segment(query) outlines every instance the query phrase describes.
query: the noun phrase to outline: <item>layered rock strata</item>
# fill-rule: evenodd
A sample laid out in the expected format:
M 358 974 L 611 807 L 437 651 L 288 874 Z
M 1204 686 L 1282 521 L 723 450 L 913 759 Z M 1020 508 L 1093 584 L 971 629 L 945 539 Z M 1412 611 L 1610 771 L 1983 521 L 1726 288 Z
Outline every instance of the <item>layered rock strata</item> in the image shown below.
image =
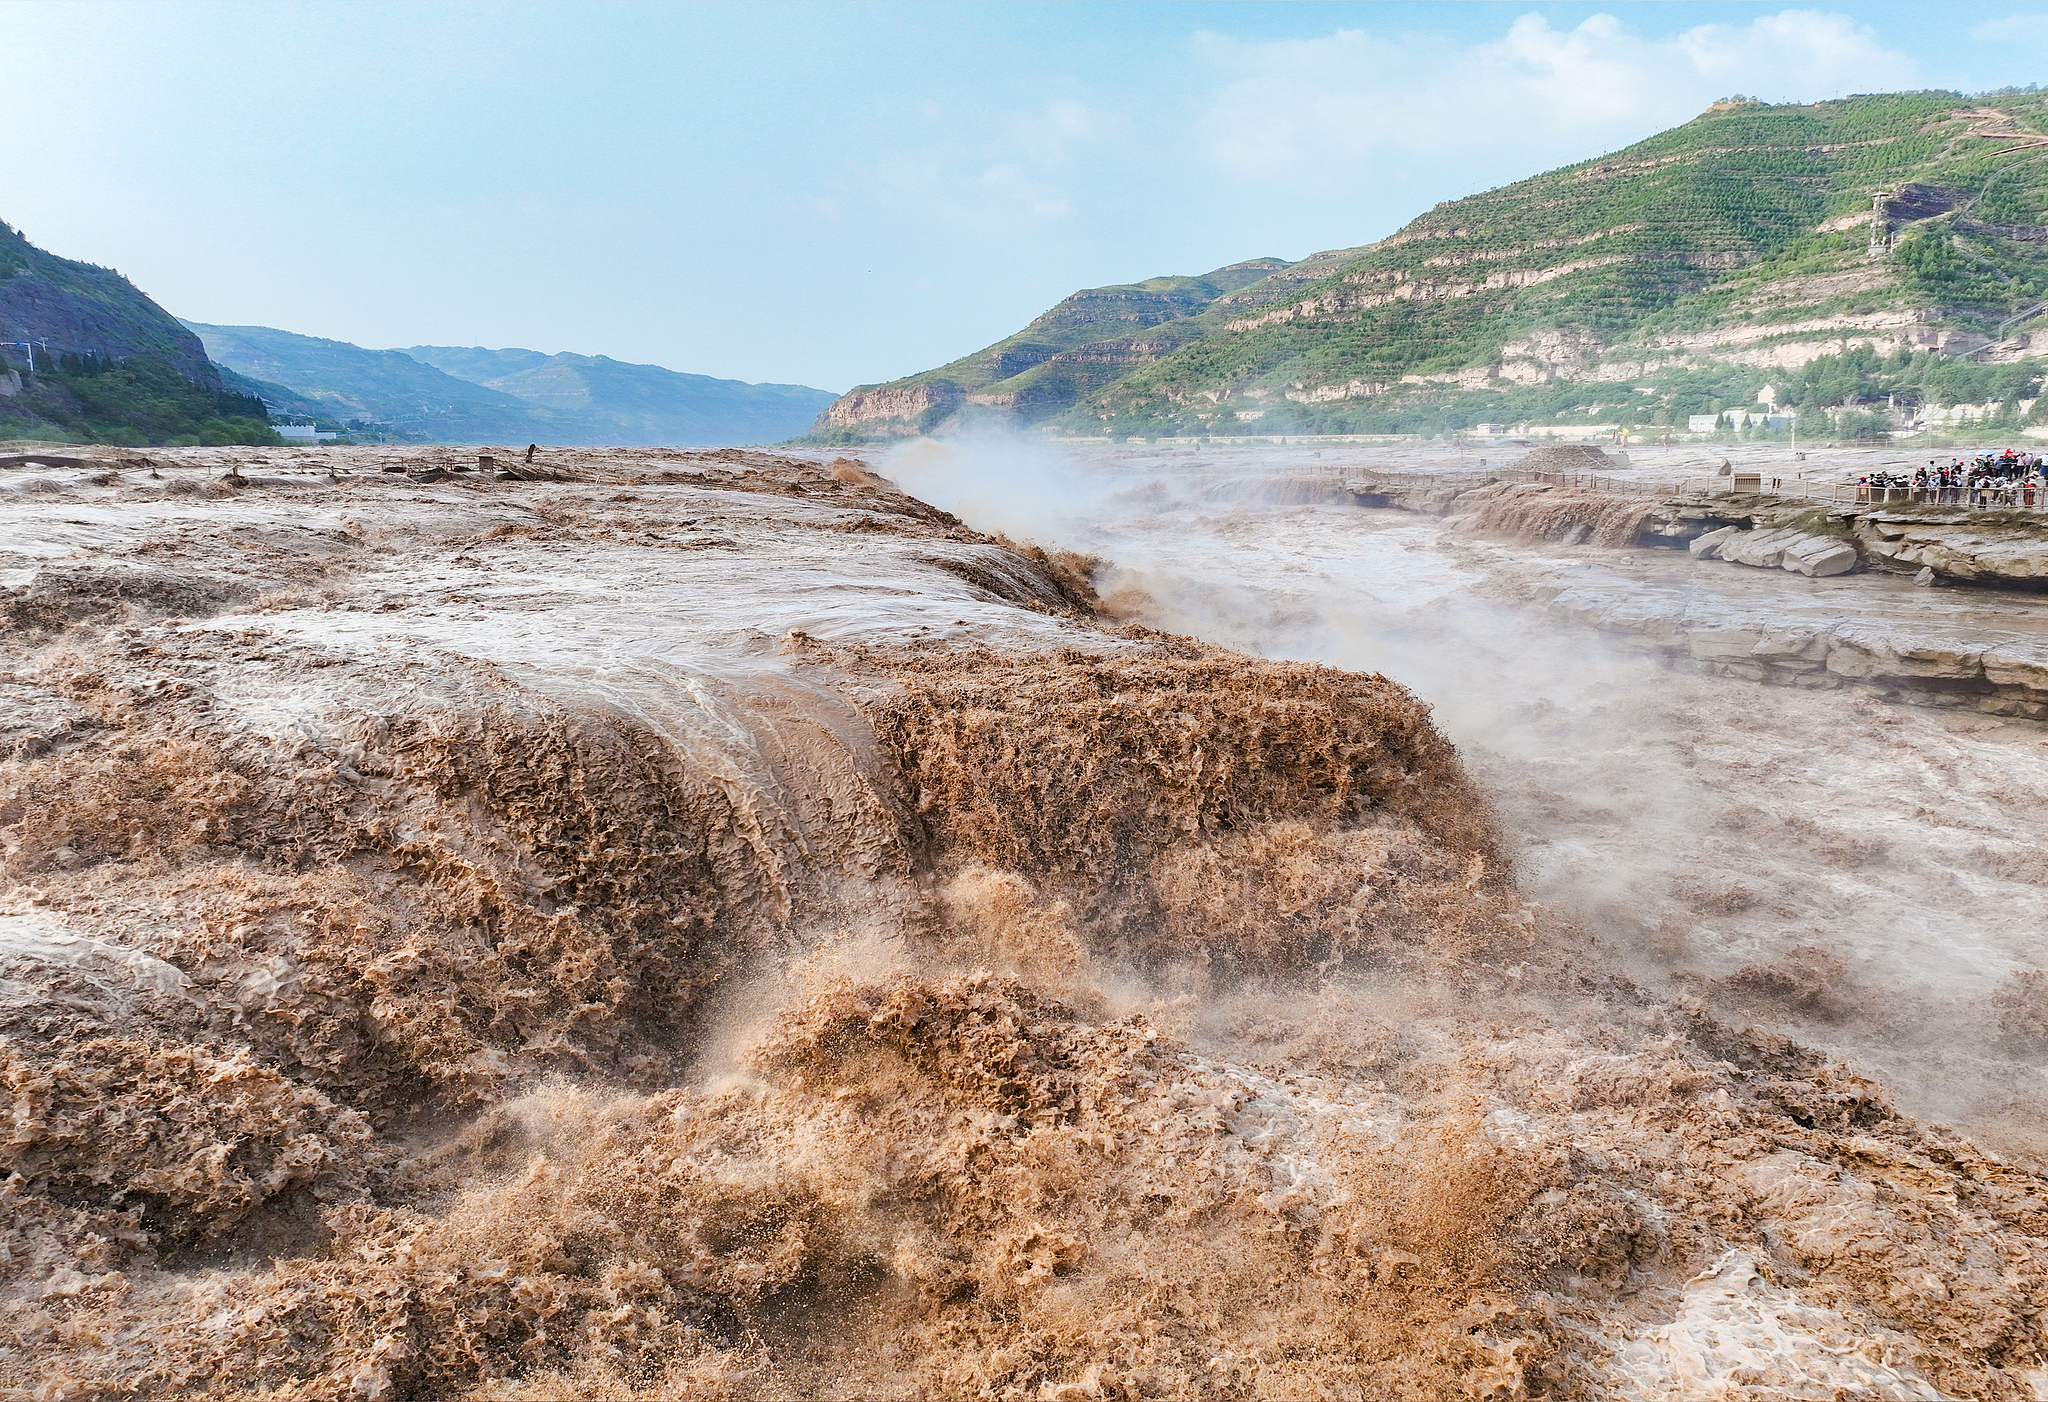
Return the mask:
M 1671 496 L 1628 496 L 1625 483 L 1600 491 L 1522 481 L 1519 472 L 1469 472 L 1356 474 L 1343 480 L 1344 492 L 1358 504 L 1457 518 L 1475 528 L 1547 543 L 1581 544 L 1601 529 L 1603 544 L 1688 548 L 1696 559 L 1783 569 L 1816 578 L 1873 568 L 1986 586 L 2032 590 L 2048 586 L 2048 514 L 2019 510 L 1982 510 L 1959 506 L 1870 503 L 1828 505 L 1752 493 L 1693 493 Z M 1621 540 L 1604 524 L 1618 512 L 1640 515 L 1638 527 Z
M 1502 480 L 1487 474 L 1409 473 L 1349 478 L 1344 488 L 1354 502 L 1444 516 L 1455 529 L 1526 542 L 1568 546 L 1683 548 L 1704 568 L 1722 562 L 1824 580 L 1868 570 L 1884 577 L 1848 589 L 1897 588 L 1899 575 L 1926 569 L 1932 578 L 2032 590 L 2048 567 L 2048 528 L 2025 513 L 1969 512 L 1964 508 L 1816 507 L 1765 496 L 1704 494 L 1660 499 Z M 2011 625 L 1982 631 L 1899 607 L 1881 620 L 1813 617 L 1803 601 L 1784 619 L 1736 622 L 1670 605 L 1663 599 L 1530 580 L 1523 591 L 1557 619 L 1628 637 L 1681 665 L 1758 681 L 1809 687 L 1857 686 L 1896 700 L 2032 719 L 2048 719 L 2048 637 L 2016 615 Z
M 1760 568 L 1781 568 L 1812 578 L 1824 578 L 1853 571 L 1862 561 L 1856 546 L 1845 540 L 1788 526 L 1745 529 L 1730 524 L 1695 538 L 1688 545 L 1689 553 L 1697 560 L 1719 559 Z
M 1550 617 L 1626 639 L 1686 669 L 1802 688 L 1857 687 L 1897 701 L 2033 720 L 2048 719 L 2048 637 L 2037 631 L 1981 632 L 1904 619 L 1889 623 L 1801 617 L 1775 620 L 1759 617 L 1730 618 L 1652 607 L 1600 589 L 1537 584 L 1531 593 Z

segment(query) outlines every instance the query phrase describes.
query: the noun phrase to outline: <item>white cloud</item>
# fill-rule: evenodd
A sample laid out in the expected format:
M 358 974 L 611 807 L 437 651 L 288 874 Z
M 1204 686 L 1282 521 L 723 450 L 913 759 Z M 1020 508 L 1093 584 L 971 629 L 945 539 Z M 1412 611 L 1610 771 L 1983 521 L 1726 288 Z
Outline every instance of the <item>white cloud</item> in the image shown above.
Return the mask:
M 1519 17 L 1497 41 L 1462 47 L 1441 36 L 1343 30 L 1318 39 L 1247 43 L 1209 34 L 1197 37 L 1197 50 L 1227 78 L 1209 101 L 1200 126 L 1210 157 L 1233 175 L 1298 188 L 1349 183 L 1383 168 L 1438 161 L 1521 172 L 1589 156 L 1688 119 L 1717 98 L 1739 91 L 1770 100 L 1810 101 L 1851 92 L 1915 86 L 1918 66 L 1907 55 L 1886 48 L 1870 30 L 1840 15 L 1789 9 L 1740 26 L 1706 25 L 1660 38 L 1643 37 L 1609 14 L 1594 15 L 1571 30 L 1556 30 L 1540 15 Z
M 1073 211 L 1067 191 L 1013 161 L 978 163 L 957 162 L 932 153 L 904 153 L 878 161 L 862 172 L 861 184 L 868 195 L 899 216 L 970 232 L 989 232 L 1066 219 Z
M 1064 99 L 1045 102 L 1038 110 L 1007 114 L 1002 123 L 1010 146 L 1022 157 L 1046 166 L 1064 163 L 1077 147 L 1105 140 L 1123 127 L 1123 122 L 1109 114 L 1077 101 Z
M 1028 110 L 962 114 L 933 103 L 921 103 L 914 109 L 926 128 L 945 131 L 863 162 L 845 185 L 898 215 L 978 235 L 1066 221 L 1074 214 L 1074 202 L 1063 182 L 1062 172 L 1084 148 L 1099 148 L 1128 127 L 1122 118 L 1075 100 L 1055 98 Z M 829 194 L 835 213 L 844 211 L 853 194 Z
M 2048 45 L 2048 14 L 2028 14 L 2010 16 L 1976 25 L 1969 32 L 1971 38 L 1984 42 L 2030 46 Z

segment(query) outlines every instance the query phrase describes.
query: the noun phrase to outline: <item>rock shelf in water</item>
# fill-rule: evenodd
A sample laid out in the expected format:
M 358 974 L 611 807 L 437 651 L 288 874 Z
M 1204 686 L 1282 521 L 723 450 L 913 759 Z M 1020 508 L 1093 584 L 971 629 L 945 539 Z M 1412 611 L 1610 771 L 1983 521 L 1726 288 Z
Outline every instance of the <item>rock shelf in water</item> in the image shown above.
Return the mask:
M 1716 608 L 1690 612 L 1682 603 L 1683 586 L 1658 564 L 1609 561 L 1603 568 L 1634 581 L 1617 590 L 1541 582 L 1534 571 L 1525 591 L 1558 618 L 1628 636 L 1679 662 L 1749 679 L 1804 687 L 1867 687 L 1893 699 L 2033 719 L 2048 719 L 2048 633 L 2035 602 L 2048 570 L 2048 517 L 2026 512 L 1871 503 L 1837 506 L 1751 494 L 1696 492 L 1659 495 L 1653 482 L 1632 496 L 1625 477 L 1600 490 L 1503 479 L 1495 473 L 1413 471 L 1353 473 L 1342 482 L 1342 494 L 1357 503 L 1442 516 L 1462 530 L 1540 545 L 1684 549 L 1705 568 L 1719 562 L 1827 581 L 1855 574 L 1826 599 L 1765 584 L 1753 590 L 1755 618 L 1730 618 Z M 1943 614 L 1973 612 L 1901 597 L 1896 587 L 1917 574 L 1916 583 L 1951 582 L 1983 587 L 1969 599 L 1981 617 L 1960 628 Z

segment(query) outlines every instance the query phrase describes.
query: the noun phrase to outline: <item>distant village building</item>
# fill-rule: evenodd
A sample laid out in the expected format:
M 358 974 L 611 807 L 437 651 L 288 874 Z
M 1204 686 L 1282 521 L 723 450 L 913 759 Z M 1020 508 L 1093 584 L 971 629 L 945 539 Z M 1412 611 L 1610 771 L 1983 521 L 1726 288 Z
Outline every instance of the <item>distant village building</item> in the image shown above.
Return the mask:
M 1793 421 L 1794 415 L 1789 412 L 1757 412 L 1751 409 L 1734 409 L 1708 414 L 1696 414 L 1688 417 L 1687 430 L 1694 433 L 1710 433 L 1720 431 L 1723 427 L 1739 429 L 1754 426 L 1777 430 L 1783 429 Z
M 300 442 L 322 442 L 333 439 L 339 436 L 336 432 L 318 429 L 312 423 L 274 423 L 273 426 L 278 434 L 288 440 Z

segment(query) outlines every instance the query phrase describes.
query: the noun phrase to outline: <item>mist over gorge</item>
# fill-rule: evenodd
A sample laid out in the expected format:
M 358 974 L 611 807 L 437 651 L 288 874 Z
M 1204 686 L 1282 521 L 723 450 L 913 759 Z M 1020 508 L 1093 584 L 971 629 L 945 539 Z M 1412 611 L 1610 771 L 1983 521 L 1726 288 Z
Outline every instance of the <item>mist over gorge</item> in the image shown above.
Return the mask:
M 1983 161 L 2039 125 L 2032 95 L 1889 94 L 1793 109 L 1739 101 L 1622 154 L 1442 207 L 1380 245 L 1078 293 L 1018 336 L 927 375 L 854 390 L 784 446 L 163 444 L 172 432 L 0 445 L 0 1396 L 360 1399 L 992 1398 L 1825 1399 L 2048 1396 L 2048 1151 L 2039 1107 L 2048 1054 L 2048 662 L 2034 513 L 1870 497 L 1906 448 L 1679 429 L 1688 404 L 1803 400 L 1801 415 L 2037 381 L 2024 325 L 2048 214 L 2048 172 L 1987 204 Z M 260 353 L 447 413 L 583 413 L 602 359 L 429 345 L 401 355 L 251 328 L 202 327 Z M 1529 438 L 1450 436 L 1464 423 L 1616 416 L 1640 436 L 1565 481 Z M 1830 573 L 1729 544 L 1778 531 L 1852 557 Z M 125 411 L 83 360 L 64 383 L 83 424 Z M 2027 442 L 2016 393 L 1996 429 Z

